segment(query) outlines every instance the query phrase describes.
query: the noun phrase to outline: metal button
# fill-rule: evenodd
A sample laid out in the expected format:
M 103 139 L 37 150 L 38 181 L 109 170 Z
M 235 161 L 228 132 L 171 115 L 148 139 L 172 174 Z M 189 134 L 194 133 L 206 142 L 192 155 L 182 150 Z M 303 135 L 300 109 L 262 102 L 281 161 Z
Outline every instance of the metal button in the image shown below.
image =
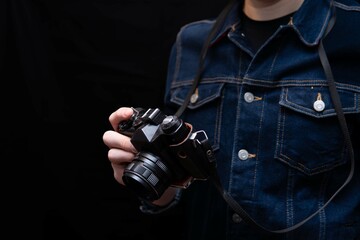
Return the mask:
M 247 150 L 243 149 L 241 149 L 240 151 L 239 149 L 238 156 L 240 160 L 247 160 L 249 158 L 249 154 Z
M 239 215 L 240 214 L 234 213 L 232 216 L 232 221 L 235 223 L 239 223 L 243 220 L 242 219 Z
M 313 109 L 314 107 L 315 111 L 320 112 L 324 110 L 325 108 L 325 103 L 321 100 L 316 100 L 313 105 Z
M 253 102 L 254 100 L 254 95 L 250 92 L 246 92 L 244 95 L 244 100 L 249 103 Z
M 196 102 L 198 99 L 198 95 L 199 94 L 196 93 L 192 94 L 192 95 L 190 99 L 191 104 L 192 103 L 196 103 Z

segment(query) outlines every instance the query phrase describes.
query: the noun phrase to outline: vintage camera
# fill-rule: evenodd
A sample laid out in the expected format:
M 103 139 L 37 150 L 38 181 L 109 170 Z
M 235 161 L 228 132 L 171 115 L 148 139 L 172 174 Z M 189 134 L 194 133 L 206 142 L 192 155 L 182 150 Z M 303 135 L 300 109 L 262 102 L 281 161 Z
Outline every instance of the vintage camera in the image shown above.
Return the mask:
M 195 180 L 207 180 L 211 172 L 211 169 L 215 167 L 216 163 L 213 151 L 207 137 L 206 133 L 202 130 L 194 132 L 192 125 L 183 121 L 175 115 L 167 116 L 161 112 L 158 108 L 145 110 L 141 108 L 133 108 L 134 113 L 130 119 L 119 124 L 119 132 L 131 137 L 131 142 L 138 151 L 138 153 L 132 162 L 126 166 L 123 176 L 123 180 L 126 186 L 136 194 L 140 198 L 151 201 L 158 199 L 169 186 L 182 188 L 186 188 Z

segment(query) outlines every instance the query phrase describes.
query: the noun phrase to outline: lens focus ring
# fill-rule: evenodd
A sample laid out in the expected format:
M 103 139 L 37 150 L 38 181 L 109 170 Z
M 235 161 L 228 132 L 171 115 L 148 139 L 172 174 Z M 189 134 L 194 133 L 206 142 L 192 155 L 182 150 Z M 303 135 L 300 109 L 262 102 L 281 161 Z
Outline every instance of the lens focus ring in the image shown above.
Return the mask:
M 145 152 L 140 152 L 130 164 L 125 168 L 123 178 L 125 185 L 135 192 L 139 197 L 149 200 L 156 200 L 162 195 L 166 188 L 170 186 L 173 177 L 167 166 L 162 162 L 160 158 L 153 154 Z

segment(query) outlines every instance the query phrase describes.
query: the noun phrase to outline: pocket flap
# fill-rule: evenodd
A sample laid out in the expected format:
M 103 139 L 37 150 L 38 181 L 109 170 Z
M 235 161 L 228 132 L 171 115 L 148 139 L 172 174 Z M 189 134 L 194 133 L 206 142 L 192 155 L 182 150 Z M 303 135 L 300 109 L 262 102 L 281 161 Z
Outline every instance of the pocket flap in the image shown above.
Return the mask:
M 195 109 L 205 104 L 215 100 L 216 99 L 221 96 L 221 91 L 224 85 L 224 83 L 217 83 L 205 84 L 201 83 L 198 87 L 194 94 L 193 98 L 189 103 L 188 108 L 193 109 Z M 191 87 L 192 86 L 180 86 L 182 87 L 175 88 L 172 93 L 170 101 L 176 104 L 181 105 L 185 100 Z
M 326 117 L 333 116 L 337 114 L 334 107 L 330 93 L 328 88 L 320 87 L 296 87 L 292 88 L 287 88 L 283 89 L 283 90 L 279 104 L 283 106 L 291 109 L 295 111 L 303 113 L 316 118 L 321 118 Z M 359 100 L 359 95 L 355 92 L 344 90 L 338 90 L 338 92 L 344 114 L 353 113 L 360 113 Z M 319 109 L 317 104 L 320 104 L 320 107 L 324 107 Z

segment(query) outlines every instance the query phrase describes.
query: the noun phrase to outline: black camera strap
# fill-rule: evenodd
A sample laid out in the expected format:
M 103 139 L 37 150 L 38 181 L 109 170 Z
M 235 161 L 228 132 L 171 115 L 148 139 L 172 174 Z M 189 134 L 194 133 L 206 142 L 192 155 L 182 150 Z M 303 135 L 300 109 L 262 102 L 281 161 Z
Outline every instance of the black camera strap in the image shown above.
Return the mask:
M 230 0 L 225 7 L 221 12 L 216 19 L 214 24 L 208 36 L 205 41 L 200 54 L 200 58 L 199 63 L 198 70 L 195 76 L 192 86 L 187 95 L 183 103 L 180 107 L 175 114 L 178 118 L 182 114 L 188 105 L 192 95 L 195 91 L 201 79 L 201 78 L 204 68 L 205 59 L 211 42 L 224 22 L 228 14 L 236 2 L 236 0 Z
M 344 183 L 338 189 L 328 200 L 325 204 L 312 214 L 303 220 L 292 226 L 287 228 L 276 230 L 270 230 L 257 223 L 232 197 L 222 186 L 221 181 L 218 175 L 215 165 L 211 170 L 210 178 L 219 192 L 227 203 L 235 212 L 239 214 L 243 221 L 254 227 L 256 229 L 265 233 L 280 234 L 286 233 L 294 230 L 298 228 L 315 216 L 326 207 L 345 186 L 349 183 L 353 176 L 355 166 L 354 153 L 350 135 L 346 122 L 339 95 L 336 89 L 336 85 L 334 79 L 326 53 L 321 39 L 318 50 L 321 63 L 323 67 L 328 83 L 329 90 L 340 125 L 350 157 L 351 163 L 351 168 L 348 176 Z M 201 52 L 198 71 L 195 77 L 192 87 L 182 105 L 178 110 L 175 115 L 179 117 L 186 108 L 190 100 L 191 96 L 195 91 L 200 81 L 204 69 L 204 65 L 206 54 L 212 40 L 224 21 L 227 15 L 236 1 L 231 0 L 220 14 L 210 32 Z M 333 15 L 329 21 L 327 28 L 322 39 L 330 32 L 335 23 L 336 16 L 335 13 L 335 8 L 332 0 L 331 2 L 333 11 Z

